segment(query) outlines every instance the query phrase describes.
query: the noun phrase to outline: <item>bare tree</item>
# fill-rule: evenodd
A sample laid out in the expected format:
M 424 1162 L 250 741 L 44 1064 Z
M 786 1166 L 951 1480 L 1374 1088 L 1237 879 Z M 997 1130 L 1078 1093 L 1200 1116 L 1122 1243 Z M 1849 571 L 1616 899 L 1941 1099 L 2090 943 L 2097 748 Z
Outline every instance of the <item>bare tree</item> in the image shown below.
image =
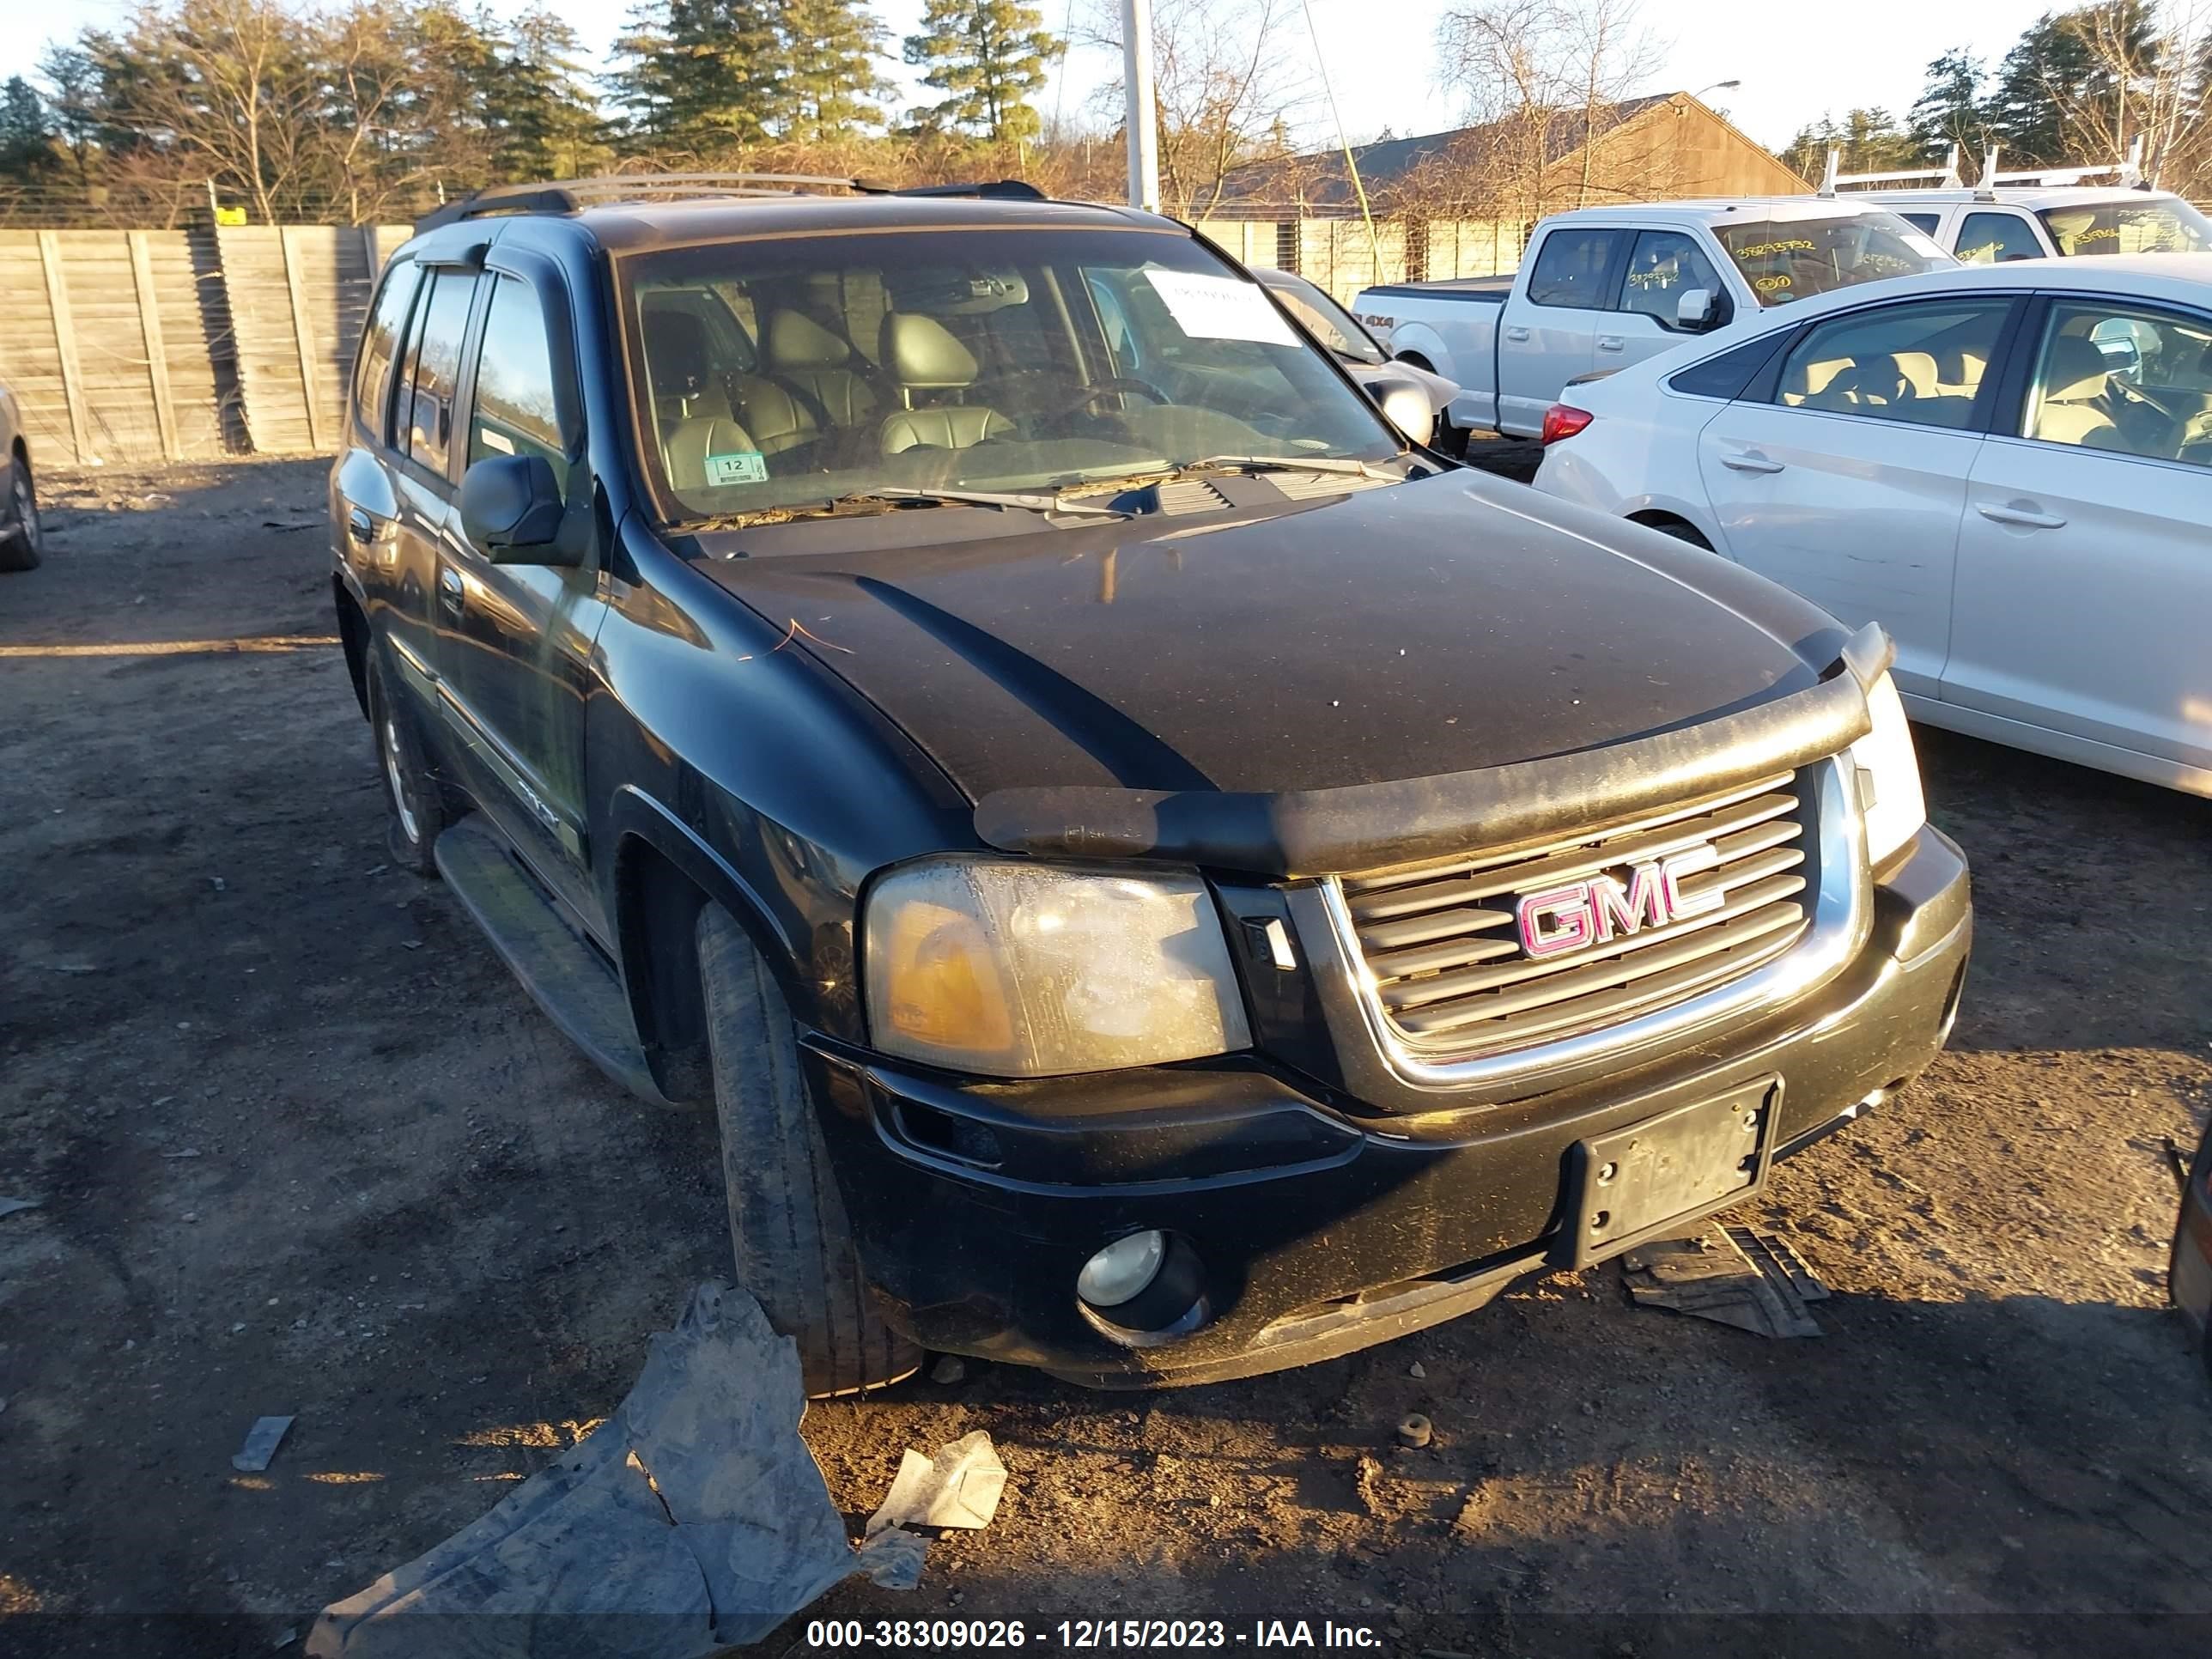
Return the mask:
M 2212 21 L 2192 3 L 2148 4 L 2140 0 L 2108 0 L 2066 13 L 2054 21 L 2071 39 L 2087 74 L 2043 76 L 2043 85 L 2085 161 L 2122 157 L 2140 141 L 2147 177 L 2192 179 L 2212 157 L 2212 135 L 2204 131 L 2205 70 L 2212 62 Z
M 1580 205 L 1596 197 L 1616 197 L 1641 184 L 1650 160 L 1606 152 L 1600 142 L 1613 124 L 1613 108 L 1646 81 L 1657 61 L 1657 43 L 1639 23 L 1636 0 L 1469 0 L 1446 11 L 1439 27 L 1440 82 L 1463 98 L 1470 121 L 1484 130 L 1480 154 L 1463 158 L 1480 170 L 1498 206 L 1528 222 L 1564 205 Z M 1572 177 L 1562 177 L 1561 161 L 1579 153 Z
M 1283 161 L 1292 153 L 1292 136 L 1310 113 L 1316 90 L 1298 65 L 1304 55 L 1283 50 L 1279 37 L 1291 0 L 1155 0 L 1152 24 L 1163 204 L 1180 217 L 1204 219 L 1219 207 L 1233 170 L 1258 162 Z M 1085 34 L 1090 42 L 1120 52 L 1122 46 L 1121 9 L 1101 6 Z M 1103 110 L 1119 110 L 1124 90 L 1118 78 L 1096 94 Z

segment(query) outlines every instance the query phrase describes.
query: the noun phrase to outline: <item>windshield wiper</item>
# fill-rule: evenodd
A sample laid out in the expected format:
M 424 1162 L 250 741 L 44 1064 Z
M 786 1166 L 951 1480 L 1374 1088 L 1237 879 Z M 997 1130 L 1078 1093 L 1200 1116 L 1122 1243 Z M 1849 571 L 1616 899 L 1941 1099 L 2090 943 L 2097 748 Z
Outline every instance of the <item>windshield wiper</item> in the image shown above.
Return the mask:
M 1185 477 L 1209 471 L 1291 471 L 1346 475 L 1393 481 L 1392 476 L 1368 462 L 1349 458 L 1219 455 L 1206 458 L 1175 468 L 1171 477 Z
M 1119 510 L 1101 503 L 1067 501 L 1048 493 L 929 489 L 886 486 L 842 495 L 824 505 L 832 508 L 876 502 L 946 504 L 1021 509 L 1048 514 L 1065 513 L 1127 517 Z

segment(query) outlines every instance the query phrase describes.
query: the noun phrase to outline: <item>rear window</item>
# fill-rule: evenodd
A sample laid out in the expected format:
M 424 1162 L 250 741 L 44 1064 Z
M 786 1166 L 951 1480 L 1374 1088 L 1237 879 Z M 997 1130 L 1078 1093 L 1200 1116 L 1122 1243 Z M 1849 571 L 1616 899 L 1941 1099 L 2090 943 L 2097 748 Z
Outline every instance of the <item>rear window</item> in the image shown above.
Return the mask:
M 1863 283 L 1938 269 L 1952 263 L 1927 236 L 1890 213 L 1873 213 L 1836 217 L 1738 222 L 1714 225 L 1713 232 L 1763 306 L 1771 307 Z
M 2188 204 L 2175 198 L 2044 210 L 2039 215 L 2061 256 L 2212 251 L 2212 221 Z
M 1790 329 L 1783 326 L 1761 337 L 1677 372 L 1667 381 L 1671 389 L 1686 394 L 1732 400 L 1741 396 L 1790 335 Z

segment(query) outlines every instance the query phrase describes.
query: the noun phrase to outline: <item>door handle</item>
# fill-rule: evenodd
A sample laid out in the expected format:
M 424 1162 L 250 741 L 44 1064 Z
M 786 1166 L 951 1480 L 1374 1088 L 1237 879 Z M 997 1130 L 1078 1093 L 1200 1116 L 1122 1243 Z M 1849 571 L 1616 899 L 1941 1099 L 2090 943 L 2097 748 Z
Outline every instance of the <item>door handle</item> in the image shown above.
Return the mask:
M 1733 470 L 1759 474 L 1774 474 L 1785 470 L 1785 465 L 1768 459 L 1753 451 L 1731 454 L 1724 454 L 1720 457 L 1721 464 Z
M 1993 522 L 2017 526 L 2055 529 L 2064 526 L 2068 521 L 2064 517 L 2017 507 L 1990 502 L 1978 502 L 1975 508 L 1982 516 Z
M 465 583 L 459 572 L 450 566 L 441 571 L 438 584 L 440 600 L 449 608 L 459 610 L 462 605 L 465 594 Z
M 1623 337 L 1601 335 L 1597 337 L 1596 344 L 1598 349 L 1607 351 L 1620 351 L 1625 349 L 1625 342 Z
M 1507 340 L 1516 342 L 1526 342 L 1530 337 L 1530 330 L 1526 326 L 1515 325 L 1505 328 L 1504 337 Z
M 353 541 L 363 546 L 370 545 L 375 537 L 375 526 L 371 518 L 362 508 L 355 507 L 349 511 L 347 521 L 348 533 Z

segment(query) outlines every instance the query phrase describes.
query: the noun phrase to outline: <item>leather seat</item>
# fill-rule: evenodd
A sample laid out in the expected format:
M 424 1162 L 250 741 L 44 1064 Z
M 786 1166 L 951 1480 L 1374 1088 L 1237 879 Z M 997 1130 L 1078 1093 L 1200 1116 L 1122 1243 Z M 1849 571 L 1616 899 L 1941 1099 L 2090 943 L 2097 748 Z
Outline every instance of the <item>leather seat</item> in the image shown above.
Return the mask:
M 915 313 L 886 313 L 881 329 L 881 357 L 902 388 L 909 406 L 886 417 L 881 427 L 881 447 L 886 456 L 916 448 L 963 449 L 1014 431 L 1014 423 L 991 408 L 951 401 L 916 405 L 915 393 L 956 398 L 975 382 L 979 367 L 974 356 L 937 319 Z
M 878 412 L 878 398 L 868 380 L 850 366 L 857 356 L 849 342 L 799 312 L 784 308 L 770 313 L 764 333 L 763 351 L 768 374 L 793 390 L 823 426 L 848 428 L 870 422 Z
M 655 432 L 668 484 L 678 495 L 693 495 L 717 486 L 709 475 L 708 458 L 763 453 L 747 429 L 736 420 L 712 362 L 711 336 L 705 320 L 692 311 L 674 307 L 646 308 L 641 320 L 648 380 L 653 401 Z
M 2031 436 L 2050 441 L 2096 447 L 2117 447 L 2119 435 L 2117 422 L 2100 403 L 2107 394 L 2108 362 L 2102 351 L 2089 339 L 2069 336 L 2053 339 L 2042 374 L 2042 386 Z

